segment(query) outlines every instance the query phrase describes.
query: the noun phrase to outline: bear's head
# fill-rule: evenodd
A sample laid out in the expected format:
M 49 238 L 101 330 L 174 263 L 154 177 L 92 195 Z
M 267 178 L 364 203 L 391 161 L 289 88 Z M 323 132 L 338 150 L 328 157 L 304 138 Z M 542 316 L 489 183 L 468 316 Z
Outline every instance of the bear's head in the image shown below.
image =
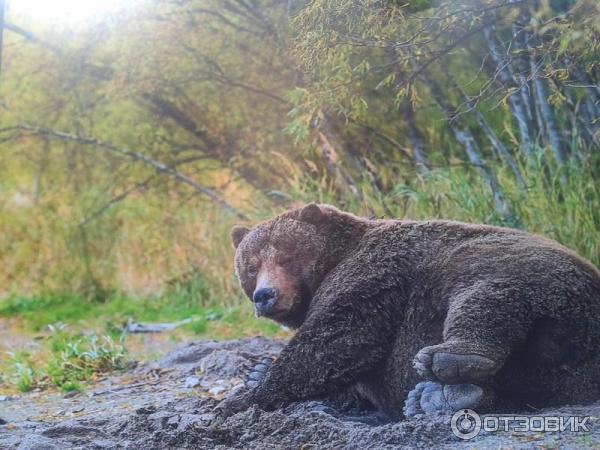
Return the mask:
M 336 255 L 345 246 L 339 239 L 348 233 L 349 224 L 359 219 L 327 205 L 310 204 L 302 208 L 291 210 L 265 222 L 260 223 L 251 229 L 236 225 L 231 232 L 233 244 L 236 249 L 235 262 L 236 275 L 244 291 L 253 304 L 257 315 L 267 317 L 280 323 L 292 327 L 299 327 L 304 320 L 313 295 L 323 278 L 335 263 Z

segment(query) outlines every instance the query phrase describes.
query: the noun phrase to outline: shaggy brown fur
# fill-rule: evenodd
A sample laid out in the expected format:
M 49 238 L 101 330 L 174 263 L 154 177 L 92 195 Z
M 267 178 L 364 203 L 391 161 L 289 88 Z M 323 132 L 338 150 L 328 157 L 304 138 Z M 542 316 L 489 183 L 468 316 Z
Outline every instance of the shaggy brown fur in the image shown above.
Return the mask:
M 312 204 L 300 209 L 292 210 L 247 230 L 238 226 L 231 232 L 236 250 L 235 272 L 250 300 L 259 289 L 271 294 L 262 315 L 299 329 L 257 387 L 224 402 L 221 409 L 230 414 L 256 403 L 263 409 L 275 408 L 294 400 L 316 397 L 353 386 L 383 411 L 395 418 L 407 415 L 461 407 L 541 407 L 572 402 L 582 403 L 600 398 L 600 273 L 593 265 L 552 240 L 517 230 L 445 221 L 366 220 L 325 205 Z M 440 404 L 440 392 L 444 397 L 457 400 L 454 404 Z M 433 383 L 419 383 L 424 378 Z

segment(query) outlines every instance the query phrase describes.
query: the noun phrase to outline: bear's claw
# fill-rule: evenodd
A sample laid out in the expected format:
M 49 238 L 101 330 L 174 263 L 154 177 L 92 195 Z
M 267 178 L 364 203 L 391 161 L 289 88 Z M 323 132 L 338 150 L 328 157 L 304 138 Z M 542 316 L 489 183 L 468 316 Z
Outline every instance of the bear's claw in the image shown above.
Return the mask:
M 246 378 L 245 383 L 248 388 L 254 388 L 262 382 L 266 375 L 268 370 L 273 362 L 273 358 L 266 357 L 261 360 L 261 362 L 255 365 L 247 375 Z
M 440 383 L 428 381 L 418 383 L 412 391 L 410 391 L 404 405 L 403 412 L 406 417 L 412 417 L 421 414 L 452 413 L 460 409 L 466 408 L 475 409 L 481 406 L 486 401 L 486 394 L 482 388 L 473 384 L 444 385 Z
M 481 381 L 494 375 L 502 365 L 496 361 L 488 357 L 473 353 L 468 348 L 455 348 L 446 344 L 441 344 L 423 348 L 419 351 L 414 359 L 413 366 L 420 375 L 427 379 L 449 384 L 468 383 Z

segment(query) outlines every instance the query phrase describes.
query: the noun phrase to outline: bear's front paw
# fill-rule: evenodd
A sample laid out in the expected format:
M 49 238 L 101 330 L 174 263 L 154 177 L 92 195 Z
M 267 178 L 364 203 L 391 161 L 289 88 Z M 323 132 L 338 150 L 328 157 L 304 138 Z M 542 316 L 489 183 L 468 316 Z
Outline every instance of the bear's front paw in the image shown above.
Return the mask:
M 265 357 L 257 364 L 250 370 L 246 377 L 245 383 L 247 388 L 254 388 L 258 386 L 264 379 L 266 375 L 268 370 L 272 364 L 274 358 Z
M 502 365 L 494 356 L 482 356 L 488 352 L 472 348 L 467 344 L 444 343 L 421 349 L 414 358 L 413 366 L 420 375 L 428 379 L 450 384 L 467 383 L 482 381 L 494 375 Z
M 216 415 L 224 419 L 240 412 L 247 410 L 254 402 L 253 392 L 241 389 L 231 395 L 220 402 L 216 407 L 214 411 Z
M 413 390 L 409 393 L 404 405 L 403 412 L 406 417 L 413 417 L 419 414 L 424 414 L 428 415 L 440 413 L 453 413 L 458 410 L 463 408 L 472 409 L 476 409 L 485 404 L 490 398 L 481 387 L 471 384 L 444 385 L 436 382 L 426 381 L 417 384 Z

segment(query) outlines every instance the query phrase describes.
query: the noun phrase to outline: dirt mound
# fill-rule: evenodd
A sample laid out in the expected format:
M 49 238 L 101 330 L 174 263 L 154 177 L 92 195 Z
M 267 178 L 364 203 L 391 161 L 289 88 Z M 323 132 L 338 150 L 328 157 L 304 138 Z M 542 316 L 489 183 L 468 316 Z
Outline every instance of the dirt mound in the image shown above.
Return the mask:
M 588 423 L 591 429 L 589 433 L 554 432 L 503 433 L 483 433 L 468 441 L 462 441 L 452 434 L 449 416 L 423 417 L 392 424 L 347 394 L 318 401 L 295 403 L 282 410 L 271 412 L 252 409 L 223 420 L 214 416 L 213 410 L 223 396 L 242 383 L 243 366 L 249 366 L 264 357 L 277 355 L 284 342 L 258 338 L 220 342 L 208 341 L 189 344 L 167 355 L 155 364 L 139 367 L 126 373 L 109 377 L 96 385 L 89 392 L 67 397 L 56 394 L 34 393 L 0 402 L 0 448 L 28 450 L 77 449 L 248 449 L 318 449 L 478 448 L 597 448 L 600 444 L 600 425 L 595 421 L 600 414 L 600 404 L 543 411 L 535 415 L 592 416 Z

